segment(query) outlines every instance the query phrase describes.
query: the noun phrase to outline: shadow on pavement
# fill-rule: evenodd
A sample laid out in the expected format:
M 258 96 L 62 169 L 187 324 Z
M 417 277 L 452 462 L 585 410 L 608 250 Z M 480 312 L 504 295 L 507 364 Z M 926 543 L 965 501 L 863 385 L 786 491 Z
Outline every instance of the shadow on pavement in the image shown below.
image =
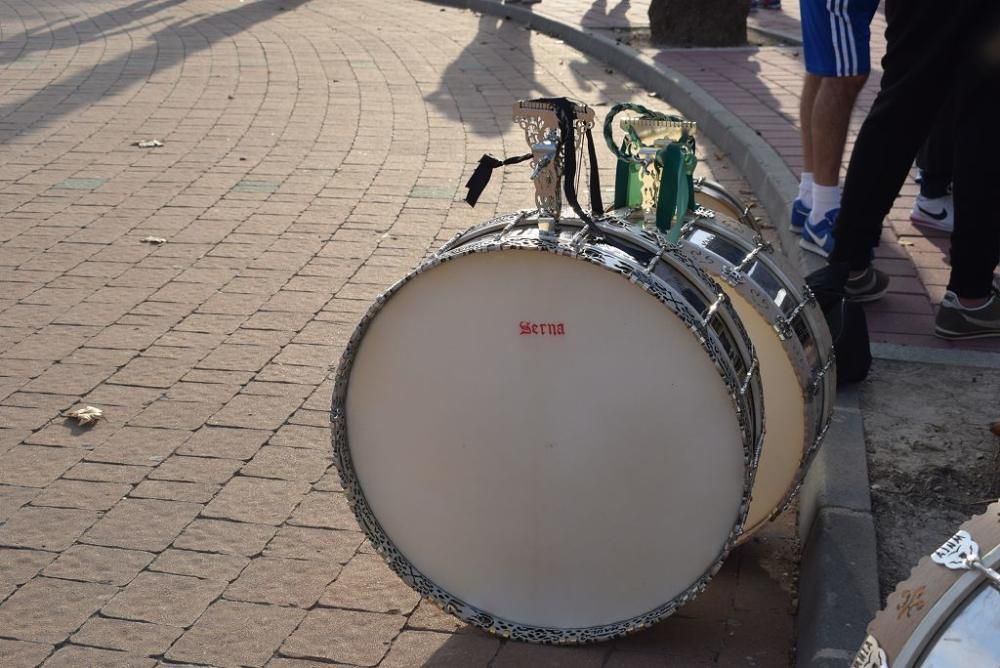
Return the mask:
M 130 26 L 152 15 L 184 2 L 184 0 L 138 0 L 127 6 L 114 9 L 95 16 L 85 16 L 54 29 L 48 25 L 41 27 L 27 29 L 23 33 L 6 38 L 5 50 L 0 53 L 0 63 L 10 63 L 35 52 L 45 52 L 82 45 L 99 39 L 103 39 L 127 32 Z M 11 46 L 23 42 L 21 48 L 15 51 Z
M 495 137 L 506 132 L 512 123 L 509 105 L 515 100 L 542 97 L 555 97 L 555 93 L 540 83 L 534 75 L 535 61 L 532 51 L 532 32 L 513 21 L 484 14 L 479 17 L 477 34 L 444 70 L 437 89 L 426 96 L 426 101 L 443 114 L 462 123 L 472 132 L 485 137 Z M 500 79 L 497 73 L 511 67 L 517 70 L 517 76 L 511 80 Z
M 608 0 L 596 0 L 581 17 L 580 24 L 585 27 L 615 27 L 619 28 L 630 26 L 626 15 L 631 7 L 631 0 L 619 0 L 613 9 L 608 10 Z
M 306 4 L 311 0 L 284 0 L 280 2 L 260 2 L 239 5 L 223 12 L 176 20 L 151 34 L 147 43 L 52 83 L 23 99 L 13 100 L 0 104 L 0 120 L 16 112 L 20 115 L 19 125 L 22 132 L 43 119 L 48 123 L 71 114 L 100 100 L 107 95 L 128 86 L 145 82 L 156 72 L 175 66 L 193 54 L 208 49 L 215 43 L 238 34 L 287 10 Z M 174 4 L 175 0 L 165 0 L 155 7 L 156 12 Z M 0 135 L 0 143 L 6 143 L 11 135 Z M 97 90 L 94 82 L 101 82 L 104 88 Z M 154 8 L 146 8 L 150 13 Z

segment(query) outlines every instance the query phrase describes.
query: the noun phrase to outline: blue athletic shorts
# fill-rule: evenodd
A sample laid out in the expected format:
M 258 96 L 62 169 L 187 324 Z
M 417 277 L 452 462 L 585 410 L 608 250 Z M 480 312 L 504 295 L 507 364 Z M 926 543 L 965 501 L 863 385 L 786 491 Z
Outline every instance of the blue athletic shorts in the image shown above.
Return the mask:
M 870 24 L 880 0 L 800 0 L 801 20 L 806 71 L 815 75 L 829 77 L 841 77 L 855 75 L 867 75 L 870 71 Z

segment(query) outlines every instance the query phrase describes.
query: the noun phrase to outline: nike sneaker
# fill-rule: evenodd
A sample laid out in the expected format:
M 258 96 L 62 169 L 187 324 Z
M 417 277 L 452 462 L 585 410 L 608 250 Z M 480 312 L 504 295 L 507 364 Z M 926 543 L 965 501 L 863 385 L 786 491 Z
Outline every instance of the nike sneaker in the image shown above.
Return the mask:
M 801 199 L 796 198 L 792 204 L 791 211 L 791 215 L 790 228 L 793 232 L 797 232 L 801 233 L 807 219 L 812 209 L 804 204 Z
M 845 300 L 862 303 L 872 302 L 881 298 L 887 293 L 890 280 L 888 275 L 870 265 L 861 275 L 847 280 L 844 288 Z
M 910 218 L 915 225 L 925 226 L 942 231 L 951 232 L 954 226 L 954 206 L 952 196 L 948 195 L 936 198 L 928 198 L 918 194 L 913 207 Z
M 952 340 L 993 337 L 1000 337 L 1000 291 L 995 286 L 988 302 L 982 306 L 975 308 L 964 307 L 952 291 L 946 291 L 935 318 L 935 335 L 940 338 Z
M 834 248 L 833 227 L 839 212 L 839 208 L 827 211 L 823 218 L 815 223 L 807 219 L 802 229 L 802 237 L 799 244 L 803 249 L 821 256 L 827 258 Z

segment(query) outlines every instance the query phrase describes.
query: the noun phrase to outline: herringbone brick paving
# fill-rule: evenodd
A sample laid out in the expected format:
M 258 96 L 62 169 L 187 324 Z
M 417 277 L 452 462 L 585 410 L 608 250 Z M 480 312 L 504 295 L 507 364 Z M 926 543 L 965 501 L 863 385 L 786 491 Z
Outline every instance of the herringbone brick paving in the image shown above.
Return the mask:
M 416 597 L 373 553 L 349 511 L 331 462 L 328 427 L 330 372 L 357 320 L 373 298 L 455 231 L 499 213 L 531 205 L 531 187 L 523 169 L 499 174 L 474 211 L 461 202 L 462 185 L 482 152 L 523 153 L 525 140 L 510 120 L 510 103 L 521 96 L 569 95 L 601 106 L 629 99 L 666 108 L 621 77 L 556 41 L 500 20 L 406 0 L 377 0 L 357 7 L 317 0 L 0 1 L 0 662 L 4 667 L 192 664 L 226 666 L 494 666 L 787 665 L 791 644 L 795 548 L 787 516 L 730 558 L 708 591 L 676 617 L 631 639 L 590 648 L 546 648 L 501 641 L 459 623 Z M 703 170 L 736 191 L 745 186 L 710 144 L 702 141 Z M 104 408 L 106 419 L 92 427 L 77 427 L 61 414 L 86 403 Z M 611 162 L 602 148 L 604 183 L 612 184 Z M 140 149 L 134 142 L 156 138 L 163 147 Z

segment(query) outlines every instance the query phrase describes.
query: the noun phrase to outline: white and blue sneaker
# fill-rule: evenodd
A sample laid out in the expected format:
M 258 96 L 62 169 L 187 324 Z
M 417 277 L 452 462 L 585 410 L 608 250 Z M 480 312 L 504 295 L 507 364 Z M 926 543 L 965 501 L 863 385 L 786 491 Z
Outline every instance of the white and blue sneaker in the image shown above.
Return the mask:
M 814 223 L 808 219 L 802 229 L 802 238 L 799 246 L 808 251 L 827 258 L 834 248 L 833 229 L 840 208 L 828 210 L 820 221 Z
M 801 199 L 796 198 L 792 204 L 791 213 L 790 230 L 801 233 L 804 226 L 809 216 L 811 209 L 804 204 Z

